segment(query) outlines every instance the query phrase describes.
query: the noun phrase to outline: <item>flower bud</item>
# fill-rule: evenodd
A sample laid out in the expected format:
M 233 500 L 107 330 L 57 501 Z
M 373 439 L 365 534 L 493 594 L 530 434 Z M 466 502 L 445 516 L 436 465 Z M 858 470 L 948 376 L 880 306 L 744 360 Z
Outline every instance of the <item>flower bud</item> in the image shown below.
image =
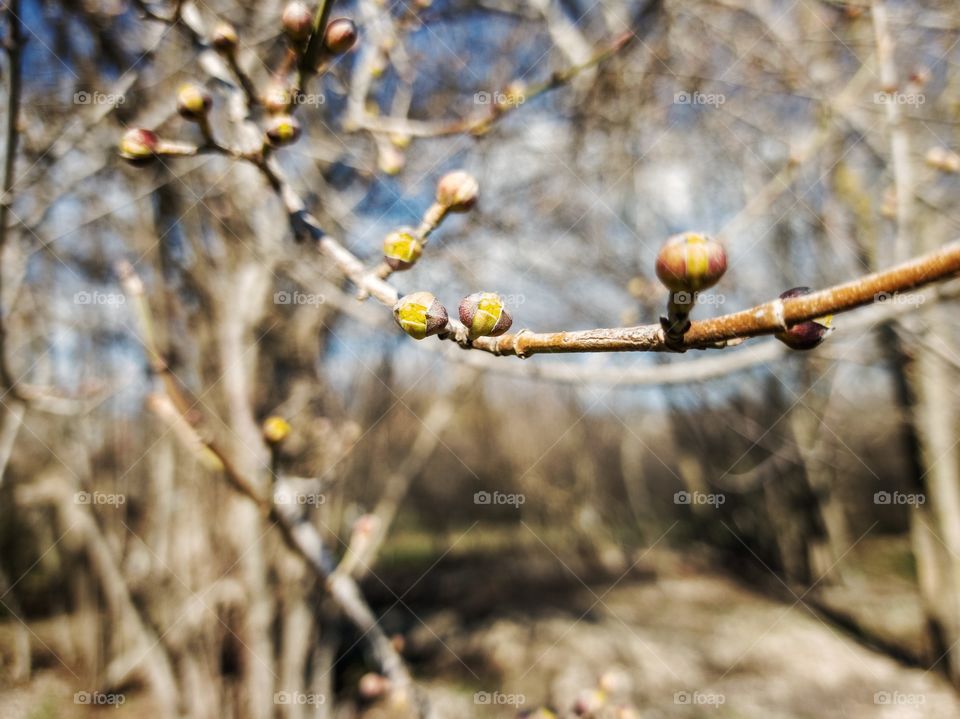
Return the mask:
M 412 229 L 404 227 L 388 234 L 384 241 L 383 250 L 386 263 L 395 271 L 406 270 L 413 266 L 422 254 L 422 244 L 414 235 Z
M 329 52 L 335 55 L 340 55 L 346 53 L 353 47 L 357 40 L 358 35 L 356 25 L 351 19 L 342 17 L 331 20 L 328 24 L 324 33 L 324 45 Z
M 928 150 L 925 156 L 926 163 L 931 167 L 945 173 L 955 174 L 960 173 L 960 155 L 954 152 L 939 146 L 934 146 Z
M 285 114 L 279 114 L 271 117 L 268 122 L 265 130 L 265 134 L 268 142 L 273 146 L 277 147 L 290 144 L 294 142 L 299 138 L 301 130 L 300 124 L 293 115 Z
M 193 121 L 197 121 L 205 117 L 209 110 L 212 103 L 210 95 L 202 88 L 193 84 L 188 83 L 180 86 L 177 95 L 177 111 L 184 118 Z
M 271 83 L 267 88 L 262 99 L 265 110 L 272 115 L 289 114 L 289 109 L 292 103 L 292 98 L 290 90 L 285 86 L 279 83 Z
M 603 691 L 596 689 L 582 691 L 578 696 L 574 704 L 573 711 L 576 716 L 592 716 L 603 708 L 606 703 L 606 697 Z
M 831 326 L 833 318 L 832 314 L 824 317 L 799 323 L 792 326 L 786 331 L 775 334 L 776 338 L 792 349 L 801 351 L 810 350 L 818 346 L 832 330 Z M 782 293 L 779 298 L 784 299 L 803 296 L 812 293 L 811 289 L 807 287 L 796 287 Z
M 288 37 L 295 42 L 302 42 L 308 38 L 312 30 L 313 14 L 306 4 L 298 0 L 294 0 L 286 5 L 282 13 L 281 22 L 284 30 Z
M 446 173 L 437 184 L 436 201 L 453 212 L 465 212 L 469 210 L 476 204 L 479 188 L 477 181 L 473 176 L 462 170 Z
M 415 339 L 419 339 L 438 334 L 446 327 L 448 320 L 447 311 L 430 292 L 417 292 L 401 298 L 395 305 L 393 310 L 396 321 L 403 331 Z
M 272 445 L 278 444 L 287 438 L 291 430 L 291 426 L 286 420 L 278 416 L 274 415 L 266 418 L 263 422 L 261 428 L 263 436 L 266 442 Z
M 661 282 L 672 292 L 694 292 L 711 287 L 718 282 L 725 272 L 727 263 L 725 250 L 719 242 L 704 234 L 689 232 L 670 237 L 658 254 L 656 261 L 656 273 Z
M 459 318 L 466 327 L 471 340 L 483 336 L 499 336 L 506 332 L 512 324 L 512 317 L 504 306 L 503 298 L 494 293 L 479 292 L 469 295 L 462 300 L 459 307 Z
M 225 21 L 220 21 L 215 26 L 210 37 L 210 42 L 214 49 L 223 54 L 228 54 L 234 52 L 238 44 L 238 37 L 235 28 L 229 23 Z
M 160 139 L 154 132 L 141 128 L 131 128 L 125 132 L 121 139 L 118 147 L 120 156 L 133 163 L 143 163 L 153 158 L 157 152 L 160 144 Z
M 390 690 L 390 681 L 385 677 L 376 673 L 370 672 L 361 677 L 358 684 L 358 691 L 361 697 L 367 701 L 373 701 L 382 697 Z

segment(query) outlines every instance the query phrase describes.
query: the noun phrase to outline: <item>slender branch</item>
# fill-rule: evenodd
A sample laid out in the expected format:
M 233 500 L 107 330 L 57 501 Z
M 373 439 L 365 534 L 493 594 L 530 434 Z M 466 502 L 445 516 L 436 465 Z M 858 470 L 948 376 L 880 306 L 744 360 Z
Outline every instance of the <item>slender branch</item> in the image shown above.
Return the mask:
M 684 336 L 682 349 L 698 349 L 734 345 L 746 338 L 778 333 L 795 324 L 833 314 L 838 314 L 885 299 L 891 295 L 950 278 L 960 272 L 960 240 L 938 250 L 892 268 L 800 297 L 774 300 L 743 311 L 705 320 L 693 321 Z M 524 357 L 537 353 L 601 352 L 620 351 L 670 351 L 662 327 L 658 324 L 633 327 L 550 333 L 521 332 L 497 337 L 484 337 L 473 341 L 469 346 L 494 353 Z
M 188 444 L 195 450 L 198 441 L 219 461 L 226 478 L 234 488 L 256 504 L 272 523 L 279 528 L 287 545 L 303 559 L 312 572 L 323 584 L 343 612 L 367 640 L 384 674 L 400 692 L 413 691 L 412 679 L 402 659 L 380 626 L 377 619 L 363 597 L 354 579 L 334 572 L 335 565 L 323 548 L 323 542 L 315 527 L 297 514 L 296 507 L 277 505 L 271 495 L 266 495 L 258 489 L 257 482 L 243 474 L 227 452 L 204 428 L 201 416 L 197 409 L 199 402 L 191 399 L 163 359 L 156 341 L 152 317 L 145 296 L 142 282 L 129 263 L 122 263 L 118 268 L 122 285 L 135 310 L 152 372 L 163 382 L 167 397 L 195 434 Z

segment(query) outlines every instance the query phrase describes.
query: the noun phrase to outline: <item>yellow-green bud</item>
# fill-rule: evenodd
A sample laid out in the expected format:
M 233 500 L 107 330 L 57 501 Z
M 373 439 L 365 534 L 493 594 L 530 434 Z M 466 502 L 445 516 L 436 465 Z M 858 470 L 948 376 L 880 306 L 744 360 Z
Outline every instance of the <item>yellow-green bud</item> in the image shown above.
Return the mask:
M 401 298 L 393 308 L 394 316 L 399 326 L 410 336 L 418 340 L 441 333 L 448 323 L 448 315 L 446 310 L 430 292 L 417 292 Z
M 236 48 L 238 44 L 238 37 L 235 28 L 229 23 L 225 21 L 219 21 L 215 26 L 210 37 L 211 45 L 219 52 L 225 54 L 232 53 Z
M 313 14 L 305 3 L 295 0 L 286 5 L 282 13 L 281 22 L 284 30 L 290 39 L 296 42 L 302 42 L 308 38 L 312 29 Z
M 278 416 L 274 415 L 266 418 L 262 424 L 262 433 L 265 440 L 270 444 L 278 444 L 284 440 L 289 434 L 291 430 L 291 426 L 286 420 Z
M 437 185 L 436 200 L 439 204 L 454 212 L 465 212 L 471 209 L 477 202 L 479 187 L 475 178 L 465 171 L 459 170 L 448 173 L 441 178 Z
M 495 293 L 480 292 L 469 295 L 462 300 L 459 306 L 459 316 L 461 321 L 467 329 L 470 340 L 483 336 L 497 336 L 506 332 L 512 324 L 512 317 L 505 307 L 503 299 Z
M 346 53 L 353 47 L 357 40 L 358 35 L 355 23 L 349 18 L 342 17 L 331 20 L 328 24 L 324 33 L 324 45 L 329 52 L 335 55 L 340 55 Z
M 177 110 L 180 115 L 186 119 L 193 121 L 197 121 L 205 116 L 209 110 L 212 103 L 210 95 L 201 88 L 193 84 L 187 83 L 180 86 L 177 95 Z
M 291 115 L 287 114 L 279 114 L 271 117 L 268 122 L 265 130 L 265 134 L 268 142 L 274 146 L 281 146 L 290 144 L 294 142 L 299 138 L 301 130 L 299 121 Z
M 125 132 L 121 139 L 118 147 L 120 156 L 134 164 L 141 164 L 153 158 L 157 152 L 160 144 L 160 139 L 154 132 L 141 128 L 131 128 Z
M 726 271 L 727 260 L 724 248 L 718 241 L 704 234 L 689 232 L 670 237 L 659 253 L 656 262 L 656 273 L 661 282 L 673 292 L 696 292 L 710 287 L 717 283 Z
M 388 234 L 384 240 L 383 249 L 385 261 L 394 271 L 406 270 L 413 266 L 422 254 L 422 244 L 415 236 L 412 228 L 401 228 Z

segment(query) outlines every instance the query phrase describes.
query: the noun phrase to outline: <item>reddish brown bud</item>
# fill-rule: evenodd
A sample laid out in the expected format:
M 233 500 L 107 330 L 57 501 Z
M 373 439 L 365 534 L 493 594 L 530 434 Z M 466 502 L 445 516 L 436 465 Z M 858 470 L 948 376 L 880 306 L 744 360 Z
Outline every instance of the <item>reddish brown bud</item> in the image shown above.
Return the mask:
M 448 173 L 441 178 L 437 186 L 436 199 L 439 204 L 454 212 L 465 212 L 471 209 L 477 202 L 479 187 L 475 178 L 465 171 L 459 170 Z
M 390 690 L 390 681 L 381 675 L 372 672 L 363 675 L 359 680 L 358 689 L 360 696 L 367 701 L 373 701 L 382 697 Z
M 358 35 L 356 25 L 351 19 L 342 17 L 331 20 L 328 24 L 324 33 L 324 46 L 331 53 L 335 55 L 340 55 L 346 53 L 353 47 L 357 40 Z
M 273 82 L 267 88 L 262 99 L 265 110 L 271 115 L 288 114 L 292 102 L 292 96 L 290 90 L 285 86 L 279 83 Z
M 286 5 L 281 16 L 281 22 L 284 30 L 290 39 L 296 42 L 302 42 L 308 38 L 312 30 L 313 14 L 306 4 L 298 0 L 294 0 Z
M 211 45 L 219 52 L 225 54 L 233 53 L 238 45 L 238 37 L 235 28 L 229 23 L 225 21 L 219 21 L 215 26 L 211 34 L 210 39 Z
M 459 316 L 461 321 L 467 329 L 471 340 L 482 336 L 498 336 L 504 334 L 512 324 L 512 317 L 505 307 L 503 299 L 495 293 L 480 292 L 469 295 L 462 300 L 459 306 Z
M 268 142 L 275 147 L 291 144 L 299 138 L 301 130 L 300 124 L 293 115 L 285 114 L 279 114 L 271 117 L 268 122 L 265 130 L 265 134 Z
M 406 270 L 413 266 L 422 254 L 422 245 L 411 228 L 401 228 L 387 235 L 384 241 L 383 251 L 386 263 L 395 271 Z
M 448 312 L 430 292 L 417 292 L 401 298 L 393 308 L 395 319 L 399 326 L 409 335 L 415 339 L 419 339 L 438 334 L 444 330 L 448 322 Z
M 822 343 L 825 338 L 832 330 L 832 314 L 824 317 L 813 320 L 802 322 L 792 326 L 788 330 L 776 334 L 775 337 L 792 349 L 804 351 L 813 349 Z M 810 294 L 812 290 L 807 287 L 795 287 L 780 294 L 781 300 Z
M 177 95 L 177 110 L 180 115 L 186 119 L 193 121 L 197 121 L 205 117 L 211 107 L 212 101 L 210 95 L 202 88 L 193 84 L 187 83 L 180 86 Z
M 727 260 L 725 250 L 719 242 L 704 234 L 689 232 L 670 237 L 657 256 L 656 265 L 656 273 L 661 282 L 673 292 L 696 292 L 710 287 L 717 283 L 726 271 Z
M 154 132 L 141 128 L 131 128 L 124 133 L 118 147 L 121 157 L 133 163 L 143 163 L 153 158 L 159 149 L 160 139 Z

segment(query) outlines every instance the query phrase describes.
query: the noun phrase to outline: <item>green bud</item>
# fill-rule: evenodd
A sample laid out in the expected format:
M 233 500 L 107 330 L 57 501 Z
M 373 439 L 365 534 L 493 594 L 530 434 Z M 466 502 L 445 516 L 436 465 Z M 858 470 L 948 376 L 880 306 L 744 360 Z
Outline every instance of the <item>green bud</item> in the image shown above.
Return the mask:
M 395 319 L 402 330 L 415 339 L 421 339 L 441 333 L 448 323 L 448 315 L 446 310 L 430 292 L 417 292 L 401 298 L 394 306 L 393 310 Z
M 212 102 L 210 95 L 201 88 L 193 84 L 187 83 L 180 86 L 177 95 L 177 110 L 180 115 L 186 119 L 193 121 L 201 120 L 208 112 L 211 106 Z
M 471 340 L 482 336 L 496 336 L 504 334 L 512 324 L 512 317 L 505 307 L 503 300 L 500 296 L 494 293 L 479 292 L 469 295 L 462 300 L 459 306 L 459 316 L 461 321 L 467 329 Z
M 154 132 L 141 128 L 131 128 L 124 133 L 118 147 L 120 156 L 134 164 L 141 164 L 147 162 L 155 156 L 160 146 L 160 139 Z
M 704 234 L 689 232 L 670 237 L 657 255 L 656 266 L 656 273 L 661 282 L 672 292 L 696 292 L 710 287 L 717 283 L 726 271 L 727 260 L 724 248 L 718 241 Z
M 291 144 L 299 138 L 301 131 L 300 123 L 292 115 L 286 114 L 278 114 L 269 118 L 265 131 L 266 138 L 270 145 L 277 147 Z
M 413 266 L 422 254 L 422 243 L 414 236 L 412 228 L 402 228 L 388 234 L 384 241 L 383 250 L 386 263 L 395 271 L 406 270 Z

